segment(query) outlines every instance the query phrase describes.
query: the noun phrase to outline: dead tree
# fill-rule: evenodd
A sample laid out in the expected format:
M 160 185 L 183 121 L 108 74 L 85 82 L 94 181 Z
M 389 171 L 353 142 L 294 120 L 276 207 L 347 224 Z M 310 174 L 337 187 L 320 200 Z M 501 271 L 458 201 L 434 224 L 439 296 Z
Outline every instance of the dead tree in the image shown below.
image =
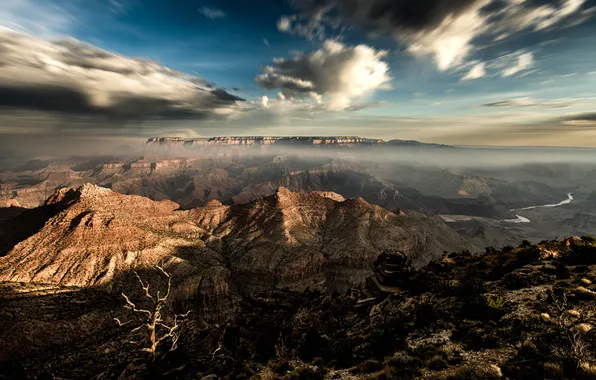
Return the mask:
M 174 314 L 170 325 L 166 324 L 163 318 L 162 311 L 166 305 L 171 291 L 171 276 L 160 266 L 155 266 L 167 279 L 167 289 L 164 295 L 158 290 L 153 296 L 149 290 L 150 284 L 143 281 L 136 271 L 135 274 L 145 294 L 146 299 L 150 305 L 145 309 L 139 307 L 129 299 L 129 298 L 124 292 L 122 295 L 126 302 L 125 308 L 132 311 L 136 315 L 140 325 L 132 329 L 129 333 L 133 336 L 138 336 L 137 340 L 131 340 L 130 343 L 142 345 L 142 352 L 147 353 L 152 363 L 155 361 L 158 349 L 163 342 L 170 340 L 170 351 L 176 350 L 179 337 L 179 322 L 188 315 L 191 311 L 184 314 Z M 133 324 L 134 320 L 122 323 L 118 318 L 114 318 L 119 326 L 123 326 Z

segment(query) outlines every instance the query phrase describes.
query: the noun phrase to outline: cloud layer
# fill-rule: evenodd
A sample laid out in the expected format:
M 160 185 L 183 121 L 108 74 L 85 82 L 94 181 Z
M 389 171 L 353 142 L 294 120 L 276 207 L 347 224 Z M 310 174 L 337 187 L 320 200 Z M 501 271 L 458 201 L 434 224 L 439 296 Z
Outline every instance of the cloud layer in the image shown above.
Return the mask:
M 129 58 L 108 52 L 74 39 L 65 39 L 49 41 L 17 33 L 8 29 L 0 29 L 0 107 L 7 109 L 28 109 L 58 113 L 103 116 L 124 119 L 173 118 L 201 118 L 232 113 L 241 99 L 221 89 L 214 87 L 203 79 L 182 74 L 148 60 Z
M 515 33 L 527 30 L 539 31 L 581 23 L 594 13 L 595 8 L 588 8 L 586 0 L 402 0 L 398 1 L 386 0 L 293 0 L 294 7 L 298 10 L 298 14 L 281 18 L 278 24 L 279 30 L 311 37 L 324 35 L 326 29 L 337 29 L 339 25 L 357 27 L 363 29 L 373 36 L 391 36 L 406 47 L 407 51 L 416 56 L 432 56 L 439 70 L 443 71 L 463 64 L 474 48 L 474 41 L 480 37 L 487 37 L 496 41 L 506 38 Z
M 339 110 L 348 108 L 354 100 L 369 94 L 378 89 L 390 89 L 389 66 L 382 59 L 387 55 L 385 51 L 375 49 L 365 45 L 348 46 L 333 40 L 326 40 L 322 48 L 309 54 L 300 53 L 290 58 L 278 58 L 274 60 L 273 65 L 264 67 L 263 73 L 254 79 L 263 88 L 267 90 L 279 89 L 283 98 L 308 98 L 327 104 L 332 109 Z
M 225 12 L 222 10 L 217 8 L 201 7 L 198 11 L 206 17 L 213 20 L 221 18 L 225 18 L 227 16 Z

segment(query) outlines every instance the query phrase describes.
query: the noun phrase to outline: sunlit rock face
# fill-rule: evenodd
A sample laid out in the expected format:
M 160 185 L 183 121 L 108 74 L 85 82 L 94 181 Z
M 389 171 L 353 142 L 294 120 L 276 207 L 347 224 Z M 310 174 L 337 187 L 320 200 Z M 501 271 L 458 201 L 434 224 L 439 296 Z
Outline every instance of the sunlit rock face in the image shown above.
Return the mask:
M 369 144 L 382 144 L 382 140 L 364 138 L 352 136 L 335 136 L 319 137 L 315 136 L 309 137 L 277 137 L 273 136 L 237 137 L 232 136 L 230 137 L 216 137 L 208 138 L 186 139 L 179 137 L 155 137 L 148 139 L 147 144 L 149 145 L 170 147 L 183 145 L 188 148 L 207 146 L 257 146 L 280 145 L 296 145 L 300 146 L 325 145 L 333 145 L 337 146 L 346 145 Z
M 176 203 L 169 201 L 154 201 L 140 196 L 120 194 L 107 188 L 87 184 L 76 189 L 62 189 L 49 198 L 42 208 L 53 208 L 57 211 L 50 214 L 37 231 L 32 231 L 0 258 L 0 281 L 48 284 L 99 288 L 114 292 L 133 291 L 139 287 L 131 271 L 137 271 L 156 281 L 160 277 L 152 268 L 159 264 L 164 266 L 176 280 L 173 297 L 180 302 L 197 302 L 210 314 L 222 316 L 230 312 L 243 296 L 261 291 L 288 288 L 300 291 L 308 287 L 325 291 L 342 290 L 359 284 L 371 275 L 373 265 L 379 254 L 387 250 L 403 251 L 416 266 L 421 266 L 438 257 L 445 251 L 459 250 L 470 246 L 465 240 L 439 220 L 408 212 L 396 214 L 360 199 L 348 199 L 331 192 L 295 193 L 281 187 L 271 196 L 243 205 L 226 206 L 215 200 L 200 208 L 181 211 Z

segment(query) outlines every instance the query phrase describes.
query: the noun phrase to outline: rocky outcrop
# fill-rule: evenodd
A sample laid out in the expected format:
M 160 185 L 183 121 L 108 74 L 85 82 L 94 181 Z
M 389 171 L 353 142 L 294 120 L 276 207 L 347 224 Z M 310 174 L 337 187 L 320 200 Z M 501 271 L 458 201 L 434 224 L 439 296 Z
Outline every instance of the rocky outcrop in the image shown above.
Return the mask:
M 183 146 L 185 139 L 180 137 L 154 137 L 148 139 L 147 144 L 154 144 L 160 146 L 174 147 L 179 146 Z
M 158 264 L 164 265 L 176 277 L 175 298 L 179 300 L 196 299 L 205 307 L 219 314 L 224 313 L 240 298 L 258 291 L 287 288 L 300 291 L 308 287 L 324 290 L 343 290 L 360 283 L 371 274 L 372 265 L 380 253 L 388 249 L 395 249 L 406 253 L 415 266 L 420 266 L 448 251 L 470 248 L 470 244 L 439 220 L 431 219 L 416 213 L 395 214 L 358 198 L 345 200 L 337 194 L 325 193 L 301 194 L 281 188 L 273 195 L 245 205 L 225 206 L 215 200 L 201 208 L 183 211 L 172 201 L 154 201 L 138 196 L 124 195 L 93 185 L 85 185 L 75 190 L 61 190 L 48 200 L 45 208 L 53 207 L 56 211 L 48 216 L 40 229 L 15 245 L 0 261 L 0 281 L 43 283 L 83 287 L 96 287 L 113 291 L 137 287 L 130 273 L 134 270 L 152 275 L 151 269 Z
M 314 136 L 310 137 L 286 137 L 264 136 L 246 136 L 238 137 L 233 136 L 229 137 L 214 137 L 208 138 L 186 139 L 178 137 L 172 138 L 163 138 L 155 137 L 148 139 L 147 144 L 151 145 L 166 146 L 177 146 L 182 143 L 188 148 L 207 146 L 257 146 L 280 145 L 343 145 L 366 144 L 382 144 L 383 140 L 361 138 L 354 136 L 334 136 L 318 137 Z
M 289 137 L 267 136 L 219 136 L 221 137 L 199 138 L 187 139 L 180 137 L 152 137 L 147 140 L 147 145 L 174 147 L 183 146 L 188 148 L 210 146 L 258 146 L 281 145 L 302 145 L 306 146 L 313 145 L 348 146 L 363 144 L 376 145 L 397 146 L 411 148 L 453 148 L 453 147 L 441 144 L 431 144 L 410 140 L 393 140 L 386 142 L 380 139 L 373 139 L 354 136 L 293 136 Z
M 474 255 L 467 252 L 447 254 L 417 272 L 409 266 L 407 255 L 394 251 L 382 252 L 373 265 L 373 273 L 364 284 L 342 293 L 331 294 L 309 289 L 303 291 L 275 290 L 244 297 L 233 316 L 224 322 L 204 323 L 199 313 L 190 313 L 198 318 L 183 322 L 178 347 L 173 353 L 166 344 L 150 374 L 136 346 L 122 343 L 130 341 L 129 328 L 117 327 L 112 318 L 131 318 L 117 298 L 93 290 L 24 284 L 0 284 L 0 340 L 7 343 L 0 347 L 0 377 L 12 379 L 53 377 L 58 378 L 134 379 L 173 378 L 180 379 L 253 378 L 276 379 L 521 379 L 593 379 L 596 348 L 594 329 L 596 322 L 596 239 L 587 237 L 545 242 Z M 214 201 L 208 207 L 223 217 L 230 209 Z M 283 207 L 294 202 L 294 195 L 281 192 L 278 202 Z M 217 218 L 211 221 L 214 226 L 221 223 Z M 211 213 L 204 210 L 198 213 L 205 216 Z

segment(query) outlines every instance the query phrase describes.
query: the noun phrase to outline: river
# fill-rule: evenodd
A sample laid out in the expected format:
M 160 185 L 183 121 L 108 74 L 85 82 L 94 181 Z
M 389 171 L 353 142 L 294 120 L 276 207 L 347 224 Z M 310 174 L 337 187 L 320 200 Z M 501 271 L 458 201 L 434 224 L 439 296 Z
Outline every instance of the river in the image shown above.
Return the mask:
M 519 211 L 530 210 L 540 208 L 550 208 L 562 206 L 571 203 L 574 199 L 571 193 L 567 193 L 568 198 L 556 204 L 551 204 L 535 206 L 531 206 L 517 209 L 513 209 L 510 211 Z M 523 216 L 516 214 L 517 219 L 508 219 L 504 222 L 521 223 L 530 223 L 531 221 L 527 218 Z

